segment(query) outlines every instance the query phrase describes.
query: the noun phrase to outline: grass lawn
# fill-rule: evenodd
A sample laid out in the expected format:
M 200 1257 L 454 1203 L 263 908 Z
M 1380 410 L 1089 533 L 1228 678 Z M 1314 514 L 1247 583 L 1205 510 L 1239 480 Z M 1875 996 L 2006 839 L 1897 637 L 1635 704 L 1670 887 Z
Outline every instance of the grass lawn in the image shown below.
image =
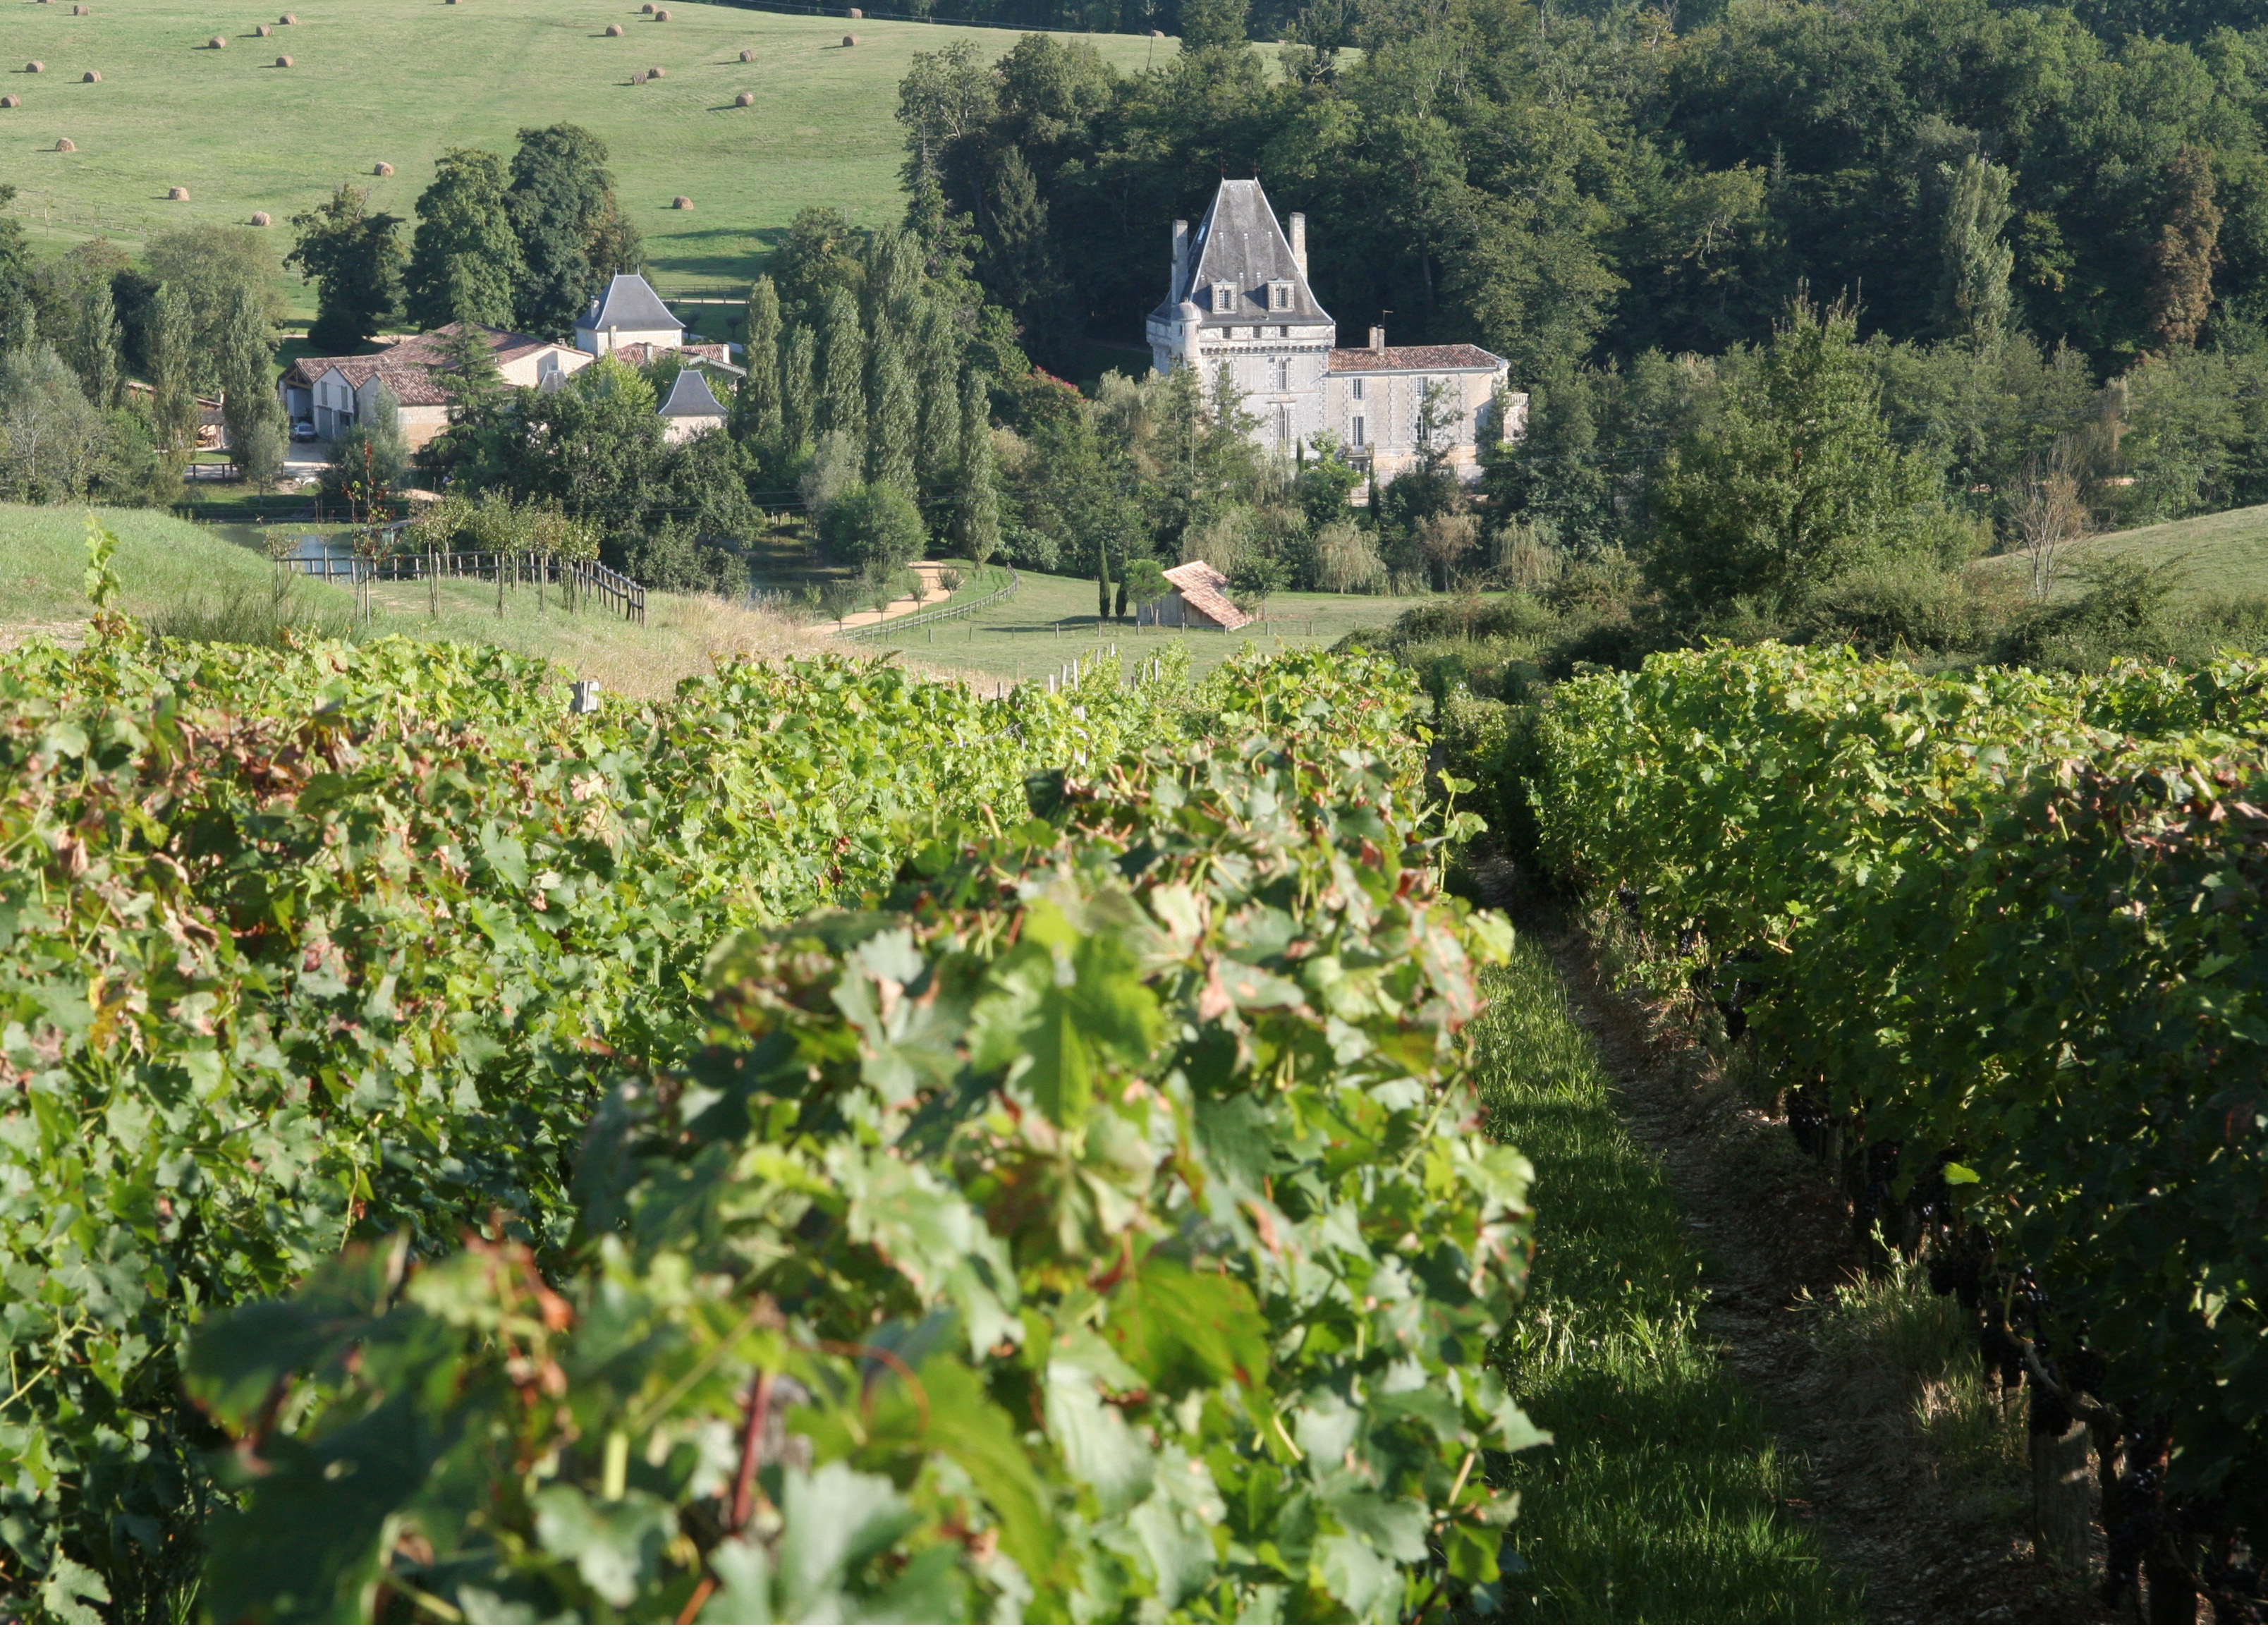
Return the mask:
M 915 54 L 973 37 L 988 62 L 1013 44 L 1013 32 L 784 15 L 674 0 L 666 24 L 642 15 L 635 0 L 303 0 L 296 24 L 258 40 L 252 29 L 284 9 L 207 0 L 96 0 L 84 18 L 65 4 L 13 5 L 4 88 L 24 104 L 0 113 L 0 180 L 21 189 L 14 210 L 34 239 L 55 249 L 99 234 L 134 247 L 151 233 L 189 222 L 246 223 L 255 210 L 271 213 L 278 254 L 291 247 L 290 217 L 320 202 L 342 180 L 372 188 L 374 206 L 409 218 L 438 152 L 462 144 L 509 152 L 519 127 L 577 121 L 608 142 L 623 207 L 644 235 L 654 282 L 666 293 L 711 285 L 738 294 L 799 208 L 828 203 L 865 226 L 898 218 L 902 131 L 894 120 L 897 86 Z M 1174 41 L 1098 34 L 1092 42 L 1122 70 L 1168 58 Z M 313 291 L 291 278 L 287 289 L 299 314 L 312 314 Z M 632 71 L 659 66 L 665 78 L 634 88 Z M 188 202 L 166 202 L 171 186 L 188 187 Z M 680 193 L 694 200 L 690 213 L 669 208 Z M 22 71 L 27 58 L 46 63 L 43 75 Z M 223 51 L 202 48 L 216 33 L 230 40 Z
M 494 585 L 468 581 L 443 582 L 437 616 L 423 584 L 377 584 L 372 622 L 350 628 L 353 595 L 343 586 L 294 581 L 291 619 L 358 637 L 402 636 L 491 644 L 552 659 L 578 676 L 596 679 L 610 691 L 647 697 L 666 696 L 681 677 L 706 673 L 725 655 L 808 653 L 832 642 L 774 616 L 738 610 L 709 599 L 651 593 L 647 624 L 639 627 L 596 611 L 565 614 L 554 591 L 540 610 L 531 588 L 509 591 L 499 617 Z M 122 609 L 159 624 L 220 616 L 234 607 L 268 604 L 274 579 L 254 526 L 202 527 L 152 510 L 103 511 L 121 545 L 113 562 L 123 585 Z M 68 640 L 78 637 L 90 609 L 83 593 L 85 510 L 0 504 L 0 646 L 41 631 Z
M 2070 572 L 2090 558 L 2135 557 L 2152 563 L 2176 562 L 2183 597 L 2213 598 L 2268 597 L 2268 505 L 2231 511 L 2103 534 L 2065 551 L 2058 558 L 2056 597 L 2077 593 L 2080 585 Z M 2029 562 L 2020 551 L 1993 556 L 1984 564 L 2029 581 Z
M 1019 594 L 990 611 L 961 621 L 937 622 L 899 636 L 871 637 L 858 642 L 868 649 L 897 648 L 926 667 L 993 679 L 1042 678 L 1072 659 L 1085 659 L 1101 646 L 1116 645 L 1122 661 L 1133 661 L 1174 640 L 1187 643 L 1194 673 L 1201 675 L 1249 642 L 1264 651 L 1329 645 L 1353 630 L 1384 627 L 1417 599 L 1318 593 L 1282 593 L 1270 600 L 1268 622 L 1226 634 L 1138 629 L 1130 623 L 1100 622 L 1094 580 L 1050 576 L 1026 571 Z
M 1508 969 L 1492 975 L 1479 1056 L 1495 1132 L 1526 1154 L 1536 1169 L 1537 1248 L 1528 1301 L 1506 1344 L 1513 1394 L 1555 1443 L 1517 1456 L 1505 1483 L 1524 1493 L 1513 1537 L 1528 1569 L 1506 1579 L 1504 1620 L 1546 1622 L 1823 1622 L 1857 1619 L 1856 1602 L 1829 1567 L 1815 1534 L 1788 1516 L 1784 1498 L 1801 1491 L 1758 1404 L 1717 1358 L 1696 1327 L 1701 1262 L 1679 1229 L 1677 1204 L 1655 1161 L 1634 1144 L 1609 1103 L 1604 1072 L 1540 947 L 1523 939 Z

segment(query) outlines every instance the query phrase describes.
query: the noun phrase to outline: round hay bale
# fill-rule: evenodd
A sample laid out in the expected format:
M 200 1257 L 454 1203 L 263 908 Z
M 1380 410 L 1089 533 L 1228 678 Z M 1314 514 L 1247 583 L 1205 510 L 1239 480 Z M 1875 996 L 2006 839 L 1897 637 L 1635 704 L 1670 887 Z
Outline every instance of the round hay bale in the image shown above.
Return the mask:
M 20 107 L 21 104 L 20 98 L 11 94 L 0 97 L 0 109 L 11 109 Z
M 854 7 L 847 10 L 846 16 L 850 20 L 863 20 L 863 9 Z
M 286 55 L 278 56 L 275 61 L 275 66 L 279 69 L 288 69 L 293 66 L 293 60 L 291 56 Z
M 644 70 L 636 70 L 633 74 L 630 83 L 634 86 L 642 85 L 645 83 L 646 76 Z
M 666 9 L 659 9 L 653 14 L 654 19 L 657 23 L 665 22 L 670 19 L 670 12 Z
M 845 48 L 852 48 L 857 46 L 858 42 L 858 35 L 853 34 L 845 34 L 842 40 L 842 45 Z
M 208 48 L 216 50 L 224 49 L 227 44 L 226 38 L 220 36 L 211 36 L 208 41 Z
M 657 80 L 666 77 L 666 70 L 661 66 L 652 66 L 646 70 L 646 76 L 649 79 Z
M 251 216 L 249 224 L 254 227 L 264 228 L 272 225 L 272 218 L 269 212 L 263 210 L 255 212 Z
M 734 98 L 734 106 L 742 107 L 752 107 L 755 99 L 752 92 L 741 91 Z
M 43 62 L 35 60 L 26 63 L 25 72 L 32 74 L 38 74 L 45 71 L 45 65 Z
M 1163 31 L 1152 29 L 1150 33 L 1150 37 L 1153 39 L 1162 39 L 1166 37 Z
M 99 83 L 103 77 L 99 70 L 88 70 L 83 75 L 82 83 L 90 84 Z
M 66 137 L 58 139 L 55 148 L 57 152 L 71 152 L 77 151 L 75 143 Z
M 293 26 L 297 24 L 298 20 L 295 14 L 290 13 L 284 13 L 278 18 L 279 24 L 285 26 Z
M 691 211 L 694 207 L 693 201 L 688 196 L 680 194 L 672 199 L 671 208 L 675 210 Z
M 624 32 L 622 26 L 618 23 L 609 23 L 604 31 L 605 37 L 615 38 L 622 37 Z
M 190 194 L 188 188 L 178 186 L 169 188 L 167 195 L 168 201 L 186 202 L 189 200 Z
M 651 15 L 657 9 L 651 0 L 646 0 L 645 4 L 642 4 L 641 14 Z
M 740 54 L 740 61 L 743 63 L 754 63 L 756 59 L 756 55 L 753 49 L 743 48 Z
M 255 36 L 263 38 L 270 36 L 273 32 L 273 26 L 264 23 L 255 26 Z
M 77 4 L 73 6 L 71 15 L 77 17 L 91 15 L 91 8 L 84 4 Z

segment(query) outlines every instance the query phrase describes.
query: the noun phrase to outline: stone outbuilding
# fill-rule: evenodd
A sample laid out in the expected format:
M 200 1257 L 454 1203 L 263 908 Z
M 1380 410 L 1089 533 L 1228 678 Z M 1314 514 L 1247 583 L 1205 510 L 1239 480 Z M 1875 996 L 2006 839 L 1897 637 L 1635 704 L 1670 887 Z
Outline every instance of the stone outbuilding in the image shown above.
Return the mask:
M 1237 608 L 1228 597 L 1226 578 L 1207 563 L 1199 559 L 1169 569 L 1163 573 L 1171 588 L 1164 596 L 1138 607 L 1138 625 L 1229 632 L 1249 623 L 1256 618 Z
M 462 325 L 454 323 L 431 332 L 400 340 L 373 355 L 300 358 L 285 370 L 277 384 L 287 421 L 312 421 L 318 440 L 331 442 L 372 408 L 378 382 L 383 380 L 398 401 L 400 424 L 411 452 L 418 451 L 447 427 L 449 394 L 446 387 L 446 342 L 463 332 Z M 588 353 L 528 335 L 480 326 L 501 379 L 508 386 L 552 388 L 595 358 Z

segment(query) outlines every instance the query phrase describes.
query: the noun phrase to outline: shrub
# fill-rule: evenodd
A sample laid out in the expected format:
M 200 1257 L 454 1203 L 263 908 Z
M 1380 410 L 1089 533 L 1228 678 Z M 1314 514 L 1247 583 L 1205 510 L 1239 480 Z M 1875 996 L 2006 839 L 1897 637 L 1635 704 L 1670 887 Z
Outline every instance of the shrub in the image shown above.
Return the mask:
M 926 529 L 914 500 L 893 485 L 853 481 L 843 486 L 821 512 L 819 532 L 821 543 L 832 557 L 850 564 L 895 572 L 919 555 L 927 540 Z

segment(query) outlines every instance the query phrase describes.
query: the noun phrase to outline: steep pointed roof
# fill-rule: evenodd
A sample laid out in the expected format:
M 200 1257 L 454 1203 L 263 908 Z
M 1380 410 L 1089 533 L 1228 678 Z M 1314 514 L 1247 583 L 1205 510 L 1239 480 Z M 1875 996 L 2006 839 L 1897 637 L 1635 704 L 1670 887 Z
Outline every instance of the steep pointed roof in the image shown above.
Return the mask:
M 1230 631 L 1245 625 L 1256 618 L 1238 609 L 1227 597 L 1228 579 L 1204 560 L 1190 561 L 1164 572 L 1165 579 L 1181 593 L 1185 604 Z
M 1192 242 L 1187 285 L 1173 291 L 1173 301 L 1193 300 L 1200 309 L 1208 326 L 1262 321 L 1327 322 L 1330 320 L 1295 261 L 1289 241 L 1258 180 L 1222 180 Z M 1278 311 L 1268 307 L 1268 287 L 1271 282 L 1288 282 L 1293 285 L 1290 309 Z M 1211 289 L 1223 283 L 1233 288 L 1236 297 L 1234 309 L 1226 313 L 1214 312 Z
M 651 331 L 662 328 L 683 328 L 684 324 L 675 318 L 642 275 L 615 275 L 605 291 L 587 306 L 577 326 L 600 333 L 612 327 L 631 331 Z
M 680 372 L 667 398 L 659 409 L 659 415 L 669 418 L 689 417 L 722 417 L 726 410 L 712 392 L 704 375 L 696 369 L 687 368 Z

